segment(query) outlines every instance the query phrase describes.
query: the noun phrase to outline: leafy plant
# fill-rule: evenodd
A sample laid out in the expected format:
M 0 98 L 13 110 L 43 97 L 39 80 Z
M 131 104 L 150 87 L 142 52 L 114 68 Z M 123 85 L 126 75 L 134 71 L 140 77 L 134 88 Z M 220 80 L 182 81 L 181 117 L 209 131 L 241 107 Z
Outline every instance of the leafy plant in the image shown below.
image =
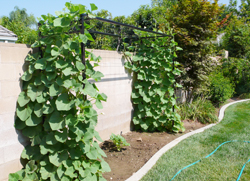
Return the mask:
M 199 99 L 197 99 L 191 103 L 184 103 L 179 106 L 181 108 L 177 111 L 180 115 L 182 120 L 185 120 L 198 121 L 202 123 L 213 123 L 217 121 L 218 121 L 216 109 L 210 101 L 205 99 L 197 98 Z
M 178 67 L 179 63 L 173 60 L 177 57 L 176 50 L 181 50 L 181 48 L 177 47 L 177 44 L 172 37 L 166 37 L 162 38 L 155 38 L 154 41 L 145 39 L 140 39 L 134 43 L 136 45 L 128 48 L 136 52 L 136 56 L 132 56 L 128 51 L 123 54 L 130 60 L 125 63 L 125 67 L 133 71 L 134 75 L 134 83 L 132 93 L 132 98 L 134 106 L 133 122 L 136 130 L 149 131 L 162 131 L 171 130 L 177 133 L 180 129 L 184 129 L 179 115 L 173 111 L 173 107 L 177 109 L 174 93 L 175 76 L 180 75 L 181 71 L 177 68 L 173 69 L 173 64 Z M 141 37 L 148 36 L 148 33 L 138 33 Z M 181 87 L 177 83 L 175 87 Z
M 20 158 L 27 160 L 25 168 L 15 173 L 9 175 L 9 180 L 34 180 L 60 180 L 64 181 L 79 180 L 105 180 L 102 176 L 102 172 L 111 171 L 108 165 L 102 158 L 105 154 L 100 148 L 96 140 L 102 141 L 98 133 L 95 129 L 97 122 L 97 111 L 93 108 L 92 101 L 98 109 L 103 107 L 101 101 L 106 101 L 107 97 L 105 94 L 99 92 L 95 84 L 88 81 L 89 77 L 98 82 L 103 76 L 101 72 L 93 70 L 100 60 L 100 57 L 96 57 L 89 51 L 82 52 L 80 48 L 81 44 L 93 40 L 87 29 L 89 25 L 85 24 L 85 34 L 69 33 L 73 30 L 79 30 L 80 22 L 80 14 L 87 13 L 91 16 L 93 10 L 98 9 L 95 5 L 91 3 L 91 11 L 87 10 L 85 6 L 66 3 L 67 12 L 56 12 L 57 17 L 50 15 L 42 15 L 42 19 L 39 22 L 41 25 L 39 29 L 41 34 L 40 39 L 31 46 L 34 48 L 39 48 L 40 51 L 27 57 L 26 62 L 29 62 L 28 69 L 21 77 L 23 81 L 23 89 L 18 98 L 18 102 L 16 111 L 17 117 L 15 121 L 15 128 L 21 130 L 24 136 L 30 138 L 30 144 L 25 147 Z M 87 58 L 85 66 L 82 62 L 81 57 L 84 52 Z M 85 76 L 81 76 L 84 71 Z
M 211 95 L 210 99 L 215 103 L 221 103 L 232 97 L 234 92 L 234 87 L 232 83 L 231 83 L 229 78 L 223 76 L 222 72 L 213 71 L 209 76 L 210 84 L 210 95 Z
M 35 17 L 32 14 L 30 15 L 27 14 L 26 9 L 19 9 L 16 5 L 14 8 L 15 10 L 10 12 L 10 17 L 4 16 L 1 18 L 0 19 L 0 24 L 6 28 L 12 31 L 18 36 L 18 41 L 17 39 L 16 43 L 33 44 L 37 38 L 38 33 L 37 30 L 33 29 L 32 30 L 32 26 L 36 26 L 37 24 Z
M 183 51 L 179 52 L 176 60 L 181 64 L 181 70 L 184 72 L 178 77 L 177 82 L 181 84 L 186 91 L 191 92 L 187 96 L 187 101 L 191 102 L 194 97 L 198 94 L 200 94 L 201 85 L 205 86 L 204 85 L 208 80 L 208 74 L 212 71 L 214 62 L 209 58 L 213 52 L 213 46 L 210 40 L 216 36 L 218 28 L 217 21 L 223 7 L 224 6 L 220 7 L 217 0 L 213 3 L 207 0 L 183 0 L 179 1 L 172 1 L 175 2 L 168 12 L 164 12 L 165 16 L 175 34 L 175 40 L 181 48 L 182 47 Z M 160 30 L 167 28 L 165 23 L 164 25 L 160 26 Z
M 126 146 L 130 146 L 129 142 L 128 144 L 125 138 L 118 134 L 119 135 L 116 135 L 112 133 L 111 137 L 110 135 L 110 140 L 113 142 L 116 147 L 117 151 L 120 151 L 122 147 Z

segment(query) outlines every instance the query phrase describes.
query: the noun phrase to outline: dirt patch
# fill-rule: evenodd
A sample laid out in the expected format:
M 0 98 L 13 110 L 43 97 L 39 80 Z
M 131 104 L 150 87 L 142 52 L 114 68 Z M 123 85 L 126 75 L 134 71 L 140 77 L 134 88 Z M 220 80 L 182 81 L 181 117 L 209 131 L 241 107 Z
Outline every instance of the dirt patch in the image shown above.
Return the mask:
M 185 133 L 171 134 L 173 133 L 160 132 L 148 133 L 132 132 L 122 135 L 127 141 L 132 146 L 128 146 L 122 149 L 120 152 L 114 151 L 112 141 L 106 141 L 100 145 L 102 149 L 103 149 L 107 156 L 105 160 L 110 166 L 112 171 L 108 173 L 103 174 L 104 178 L 110 181 L 123 181 L 130 177 L 131 175 L 139 170 L 155 153 L 168 143 L 177 138 L 187 133 L 205 126 L 207 125 L 196 122 L 192 122 L 184 121 L 184 125 L 186 129 Z

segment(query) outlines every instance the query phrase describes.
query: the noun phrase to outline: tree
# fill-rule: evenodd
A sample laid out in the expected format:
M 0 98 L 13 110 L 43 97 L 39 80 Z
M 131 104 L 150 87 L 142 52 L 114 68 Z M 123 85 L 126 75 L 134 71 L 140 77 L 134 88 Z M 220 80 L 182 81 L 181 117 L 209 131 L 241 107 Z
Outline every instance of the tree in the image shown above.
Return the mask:
M 26 11 L 28 10 L 24 9 L 19 9 L 16 5 L 14 9 L 14 11 L 10 12 L 10 13 L 9 17 L 5 16 L 2 17 L 0 23 L 1 25 L 10 30 L 14 32 L 18 37 L 17 43 L 31 44 L 34 43 L 37 38 L 38 32 L 37 34 L 37 30 L 33 29 L 32 27 L 37 25 L 34 15 L 28 15 Z
M 208 79 L 208 73 L 212 70 L 211 61 L 209 58 L 213 50 L 212 47 L 211 39 L 215 37 L 218 29 L 217 25 L 217 21 L 220 14 L 223 8 L 219 6 L 217 0 L 213 4 L 207 0 L 183 0 L 177 2 L 177 4 L 172 6 L 168 12 L 167 20 L 169 21 L 171 26 L 176 34 L 175 36 L 179 46 L 183 48 L 183 51 L 180 51 L 178 55 L 177 61 L 181 63 L 182 67 L 183 74 L 178 78 L 179 83 L 183 84 L 184 89 L 190 93 L 187 97 L 187 101 L 191 101 L 194 94 L 199 94 L 201 87 L 205 84 Z

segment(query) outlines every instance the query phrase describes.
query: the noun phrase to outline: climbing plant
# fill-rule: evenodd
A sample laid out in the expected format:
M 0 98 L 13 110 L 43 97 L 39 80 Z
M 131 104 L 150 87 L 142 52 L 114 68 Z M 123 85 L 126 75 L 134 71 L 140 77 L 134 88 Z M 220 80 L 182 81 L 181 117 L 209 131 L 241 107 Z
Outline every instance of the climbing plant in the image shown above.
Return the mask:
M 9 180 L 27 180 L 59 180 L 63 181 L 82 180 L 90 181 L 105 180 L 102 176 L 102 172 L 111 171 L 108 165 L 102 158 L 105 154 L 100 148 L 97 141 L 102 141 L 98 133 L 95 129 L 97 122 L 97 113 L 92 104 L 93 102 L 97 108 L 102 108 L 102 101 L 106 101 L 107 97 L 105 94 L 99 92 L 95 84 L 88 81 L 89 77 L 98 82 L 104 75 L 100 72 L 94 70 L 100 60 L 100 57 L 95 57 L 91 52 L 81 52 L 81 43 L 85 43 L 93 40 L 87 29 L 89 25 L 85 24 L 85 30 L 84 34 L 70 32 L 80 30 L 80 15 L 87 12 L 91 18 L 92 12 L 98 8 L 92 3 L 90 12 L 84 5 L 65 4 L 67 11 L 61 12 L 56 12 L 57 17 L 50 15 L 42 15 L 40 22 L 40 39 L 31 46 L 34 48 L 40 48 L 38 52 L 28 56 L 26 60 L 28 63 L 28 68 L 21 77 L 23 81 L 23 89 L 18 98 L 16 113 L 15 128 L 21 130 L 23 135 L 29 138 L 30 142 L 24 149 L 20 157 L 27 161 L 25 168 L 15 173 L 9 175 Z M 82 64 L 81 55 L 86 53 L 86 65 Z M 82 76 L 82 72 L 86 73 L 86 78 Z
M 181 87 L 178 83 L 177 85 L 174 77 L 180 75 L 181 71 L 177 68 L 173 68 L 173 64 L 175 67 L 180 64 L 173 59 L 177 57 L 176 51 L 181 49 L 177 45 L 173 37 L 166 37 L 151 39 L 145 39 L 144 36 L 151 36 L 147 33 L 141 33 L 137 32 L 141 38 L 136 41 L 133 46 L 128 47 L 129 50 L 136 52 L 136 53 L 133 57 L 129 51 L 124 53 L 128 60 L 125 64 L 125 67 L 132 70 L 134 74 L 134 81 L 132 93 L 132 101 L 134 105 L 134 110 L 133 121 L 136 130 L 149 131 L 158 131 L 171 130 L 177 133 L 180 129 L 185 130 L 179 116 L 173 109 L 178 108 L 176 104 L 176 98 L 174 95 L 174 83 L 176 87 Z

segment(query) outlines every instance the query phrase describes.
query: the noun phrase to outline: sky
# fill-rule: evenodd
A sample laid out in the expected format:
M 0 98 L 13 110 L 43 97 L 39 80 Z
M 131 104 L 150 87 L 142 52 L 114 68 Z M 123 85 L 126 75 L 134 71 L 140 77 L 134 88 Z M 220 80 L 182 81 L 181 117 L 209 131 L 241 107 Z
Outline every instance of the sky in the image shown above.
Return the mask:
M 4 0 L 6 1 L 1 0 L 0 13 L 0 17 L 5 16 L 9 16 L 9 13 L 13 10 L 15 6 L 17 6 L 21 9 L 24 8 L 26 9 L 28 14 L 32 14 L 36 17 L 41 17 L 41 15 L 49 13 L 53 15 L 55 15 L 55 11 L 62 11 L 62 10 L 65 6 L 65 2 L 70 2 L 70 1 L 74 4 L 81 4 L 86 5 L 89 9 L 90 7 L 89 3 L 94 3 L 98 8 L 98 10 L 104 9 L 109 11 L 110 12 L 111 12 L 113 17 L 123 15 L 128 16 L 130 15 L 142 5 L 151 4 L 151 0 L 38 0 L 40 1 L 34 0 Z M 221 4 L 228 4 L 230 0 L 219 0 L 220 5 Z

